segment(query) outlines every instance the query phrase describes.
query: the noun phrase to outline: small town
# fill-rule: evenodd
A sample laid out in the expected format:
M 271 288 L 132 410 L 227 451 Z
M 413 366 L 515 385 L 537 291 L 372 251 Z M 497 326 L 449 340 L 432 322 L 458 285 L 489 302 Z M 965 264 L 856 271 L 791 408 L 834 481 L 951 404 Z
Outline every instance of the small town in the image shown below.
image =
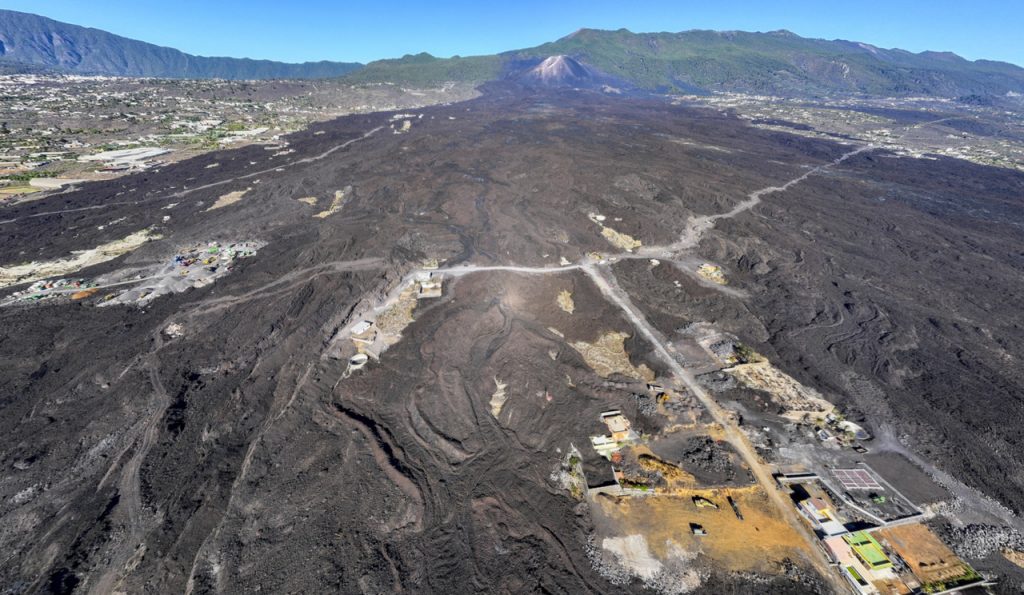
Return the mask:
M 854 139 L 888 149 L 897 154 L 917 158 L 952 157 L 980 164 L 1024 171 L 1024 143 L 1015 140 L 1024 129 L 1024 123 L 1017 114 L 986 105 L 933 97 L 848 98 L 842 97 L 796 100 L 785 97 L 730 92 L 707 96 L 679 96 L 674 101 L 682 105 L 706 105 L 733 111 L 757 128 L 822 139 Z M 935 116 L 905 129 L 893 116 L 916 112 L 934 112 Z M 990 134 L 995 129 L 1005 129 L 1016 134 Z
M 173 163 L 214 150 L 254 144 L 282 147 L 281 136 L 341 115 L 399 109 L 470 98 L 477 93 L 471 86 L 454 83 L 426 89 L 402 89 L 389 85 L 369 84 L 356 86 L 339 82 L 179 80 L 48 74 L 0 74 L 0 205 L 32 200 L 84 181 L 104 180 Z

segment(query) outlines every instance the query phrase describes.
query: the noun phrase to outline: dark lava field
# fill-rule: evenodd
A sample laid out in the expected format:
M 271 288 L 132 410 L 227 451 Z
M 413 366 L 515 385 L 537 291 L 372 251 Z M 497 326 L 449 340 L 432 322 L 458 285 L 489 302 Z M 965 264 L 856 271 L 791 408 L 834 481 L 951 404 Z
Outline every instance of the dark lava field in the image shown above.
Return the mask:
M 641 582 L 617 582 L 591 564 L 590 512 L 549 479 L 571 445 L 588 448 L 601 411 L 615 408 L 636 418 L 636 379 L 599 377 L 568 344 L 621 330 L 633 363 L 665 375 L 665 365 L 620 311 L 579 271 L 540 276 L 498 271 L 448 278 L 441 299 L 421 300 L 401 339 L 364 369 L 346 378 L 346 360 L 332 357 L 335 334 L 428 258 L 459 264 L 541 267 L 616 252 L 587 215 L 600 212 L 611 227 L 653 246 L 676 242 L 691 217 L 727 212 L 760 188 L 781 185 L 850 151 L 853 147 L 754 128 L 729 113 L 583 92 L 493 87 L 473 101 L 416 110 L 404 121 L 385 113 L 345 117 L 290 136 L 286 155 L 255 146 L 221 152 L 0 210 L 0 264 L 51 260 L 153 227 L 163 238 L 74 275 L 85 277 L 166 261 L 180 246 L 211 241 L 263 241 L 263 248 L 211 285 L 157 298 L 142 307 L 49 302 L 0 308 L 0 593 L 497 592 L 643 592 Z M 608 267 L 648 320 L 667 338 L 694 322 L 709 322 L 739 337 L 798 380 L 827 394 L 875 434 L 875 449 L 911 452 L 1016 513 L 1024 510 L 1024 370 L 1019 359 L 1024 352 L 1024 175 L 947 158 L 912 159 L 868 149 L 812 176 L 706 231 L 693 255 L 723 266 L 728 292 L 646 259 L 624 259 Z M 758 578 L 758 593 L 798 593 L 827 590 L 811 570 Z M 704 580 L 707 593 L 749 593 L 751 576 L 721 572 Z M 501 416 L 490 412 L 497 377 L 509 385 Z M 555 303 L 563 289 L 576 301 L 571 320 Z M 314 218 L 344 188 L 345 202 L 338 212 Z M 220 196 L 245 190 L 241 201 L 208 211 Z

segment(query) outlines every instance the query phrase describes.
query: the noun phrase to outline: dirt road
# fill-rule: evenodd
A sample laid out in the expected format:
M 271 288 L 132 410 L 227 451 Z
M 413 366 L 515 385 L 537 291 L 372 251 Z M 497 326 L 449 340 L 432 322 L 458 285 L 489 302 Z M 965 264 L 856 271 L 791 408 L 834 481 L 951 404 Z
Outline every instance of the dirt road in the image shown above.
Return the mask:
M 22 220 L 108 208 L 112 206 L 139 205 L 184 197 L 195 192 L 231 183 L 240 180 L 250 179 L 261 175 L 265 175 L 283 169 L 321 160 L 340 150 L 348 147 L 355 143 L 368 138 L 381 130 L 385 126 L 378 126 L 358 137 L 348 140 L 317 155 L 275 165 L 275 166 L 246 174 L 191 188 L 184 189 L 174 193 L 159 196 L 135 201 L 118 201 L 82 207 L 42 212 L 10 219 L 0 220 L 0 225 L 14 223 Z
M 679 383 L 697 397 L 716 423 L 722 427 L 725 438 L 743 459 L 765 492 L 789 524 L 802 534 L 809 544 L 816 570 L 839 592 L 846 590 L 846 585 L 834 572 L 816 544 L 816 537 L 797 515 L 792 505 L 777 488 L 770 469 L 763 463 L 742 431 L 727 413 L 697 381 L 693 372 L 683 367 L 677 359 L 665 338 L 647 319 L 633 303 L 629 295 L 620 287 L 611 270 L 609 261 L 586 259 L 581 262 L 567 265 L 547 267 L 533 267 L 509 265 L 476 266 L 469 264 L 437 269 L 441 273 L 456 277 L 479 272 L 508 272 L 524 274 L 557 274 L 578 270 L 584 272 L 595 284 L 606 298 L 620 309 L 638 331 L 654 348 L 659 357 L 668 367 Z M 839 164 L 853 156 L 874 148 L 865 146 L 847 152 L 829 163 L 815 167 L 780 186 L 770 186 L 750 193 L 746 199 L 724 213 L 692 218 L 678 241 L 666 246 L 650 246 L 633 253 L 616 254 L 616 257 L 633 258 L 671 257 L 696 247 L 706 231 L 712 228 L 719 220 L 732 218 L 757 206 L 765 196 L 784 191 L 814 175 Z M 417 275 L 428 271 L 418 270 L 406 275 L 399 287 L 407 286 Z M 398 294 L 395 290 L 387 300 L 375 309 L 379 310 L 388 307 Z
M 808 540 L 818 572 L 838 589 L 845 589 L 845 585 L 835 574 L 815 543 L 816 538 L 796 514 L 794 507 L 782 496 L 768 467 L 762 462 L 745 436 L 737 425 L 697 381 L 693 373 L 682 366 L 673 354 L 664 337 L 651 324 L 632 302 L 628 294 L 620 287 L 608 267 L 585 266 L 581 269 L 593 280 L 604 296 L 617 305 L 649 343 L 655 347 L 655 351 L 672 372 L 677 381 L 697 397 L 716 423 L 722 427 L 725 438 L 742 457 L 766 493 L 790 525 L 799 531 Z
M 188 324 L 196 318 L 239 303 L 290 289 L 323 274 L 369 270 L 381 267 L 384 259 L 367 258 L 358 260 L 330 262 L 294 271 L 258 288 L 243 294 L 216 298 L 197 303 L 189 312 L 167 318 L 153 335 L 153 349 L 134 363 L 141 362 L 149 377 L 154 399 L 149 413 L 132 432 L 136 435 L 127 448 L 116 457 L 99 486 L 104 486 L 128 452 L 133 452 L 120 473 L 119 489 L 129 535 L 118 544 L 105 571 L 90 589 L 91 593 L 103 594 L 115 591 L 122 577 L 130 568 L 137 554 L 136 549 L 146 531 L 151 529 L 155 521 L 144 514 L 140 492 L 139 472 L 142 464 L 159 434 L 159 423 L 171 399 L 164 387 L 159 374 L 160 365 L 159 354 L 165 344 L 163 329 L 174 320 Z M 311 363 L 287 401 L 275 404 L 275 408 L 250 445 L 241 469 L 231 490 L 245 477 L 253 451 L 260 442 L 261 436 L 291 405 L 300 389 L 304 386 L 312 369 Z
M 622 254 L 622 258 L 666 258 L 687 250 L 697 247 L 705 233 L 714 226 L 719 220 L 732 218 L 751 209 L 760 204 L 765 196 L 776 193 L 783 192 L 813 176 L 833 167 L 860 153 L 873 150 L 874 146 L 866 145 L 845 153 L 831 162 L 811 168 L 803 174 L 779 186 L 769 186 L 750 193 L 747 198 L 727 212 L 691 218 L 678 241 L 666 246 L 650 246 L 641 248 L 632 254 Z

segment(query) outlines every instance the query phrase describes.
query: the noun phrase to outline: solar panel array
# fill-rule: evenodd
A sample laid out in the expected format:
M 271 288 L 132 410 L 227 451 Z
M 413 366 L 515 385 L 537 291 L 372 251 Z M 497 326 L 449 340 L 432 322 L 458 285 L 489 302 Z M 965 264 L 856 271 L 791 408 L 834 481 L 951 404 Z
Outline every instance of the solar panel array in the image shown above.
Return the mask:
M 836 478 L 843 486 L 846 490 L 855 490 L 882 489 L 882 487 L 869 471 L 862 469 L 834 469 L 833 474 Z

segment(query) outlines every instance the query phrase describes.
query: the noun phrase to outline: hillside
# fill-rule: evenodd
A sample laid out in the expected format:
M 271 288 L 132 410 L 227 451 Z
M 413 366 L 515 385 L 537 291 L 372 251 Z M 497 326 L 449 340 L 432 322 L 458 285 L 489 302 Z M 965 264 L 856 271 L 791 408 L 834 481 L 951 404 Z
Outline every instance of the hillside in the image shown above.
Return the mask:
M 99 30 L 59 22 L 45 17 L 0 9 L 0 66 L 15 64 L 16 70 L 24 70 L 25 65 L 62 72 L 124 76 L 179 78 L 268 79 L 284 78 L 299 79 L 337 77 L 359 68 L 361 64 L 320 61 L 300 64 L 293 64 L 262 60 L 195 56 L 172 49 L 126 38 Z
M 949 52 L 912 52 L 896 49 L 883 49 L 857 42 L 804 38 L 789 32 L 686 31 L 677 33 L 634 33 L 624 29 L 614 31 L 583 29 L 553 42 L 494 55 L 440 58 L 424 53 L 373 62 L 368 65 L 324 61 L 299 64 L 235 58 L 201 57 L 92 29 L 14 11 L 0 10 L 0 69 L 6 72 L 44 68 L 61 72 L 147 77 L 247 79 L 344 77 L 354 83 L 436 84 L 451 81 L 479 83 L 520 77 L 549 57 L 565 55 L 596 76 L 646 90 L 694 93 L 728 91 L 796 96 L 855 94 L 882 96 L 919 95 L 946 97 L 1003 95 L 1024 92 L 1024 69 L 1011 64 L 984 60 L 970 61 Z
M 914 53 L 897 49 L 881 49 L 867 44 L 838 40 L 807 39 L 783 30 L 769 33 L 692 31 L 676 33 L 633 33 L 624 29 L 613 31 L 584 29 L 556 41 L 495 56 L 483 56 L 445 60 L 422 55 L 372 63 L 351 77 L 362 81 L 417 82 L 424 80 L 461 80 L 479 82 L 501 78 L 525 64 L 530 68 L 551 55 L 567 55 L 602 73 L 645 89 L 691 92 L 731 91 L 793 95 L 864 94 L 888 96 L 903 95 L 926 95 L 950 97 L 965 95 L 1003 95 L 1009 92 L 1024 92 L 1024 69 L 1011 64 L 984 60 L 969 61 L 951 53 L 931 52 Z
M 480 83 L 499 78 L 502 71 L 502 58 L 498 56 L 483 56 L 439 58 L 424 52 L 414 55 L 406 55 L 401 58 L 381 60 L 372 62 L 345 77 L 349 81 L 370 83 L 387 82 L 411 84 L 433 84 L 454 81 Z

